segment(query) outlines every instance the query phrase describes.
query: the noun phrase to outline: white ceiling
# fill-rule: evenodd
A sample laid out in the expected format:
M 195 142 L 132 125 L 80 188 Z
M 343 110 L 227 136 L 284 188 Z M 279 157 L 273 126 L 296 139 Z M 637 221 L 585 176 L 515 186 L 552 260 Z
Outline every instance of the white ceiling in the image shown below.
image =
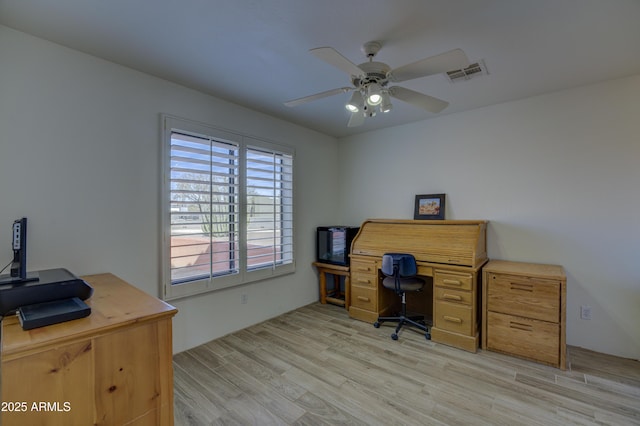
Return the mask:
M 308 49 L 330 45 L 354 63 L 366 62 L 361 47 L 364 42 L 376 40 L 384 44 L 376 60 L 396 67 L 455 48 L 462 48 L 471 61 L 484 60 L 489 74 L 453 84 L 442 74 L 400 83 L 405 87 L 446 100 L 451 104 L 440 115 L 640 73 L 640 0 L 177 0 L 0 0 L 0 24 L 151 74 L 336 137 L 427 119 L 436 116 L 395 99 L 393 111 L 366 120 L 363 126 L 350 129 L 346 125 L 350 114 L 343 107 L 351 94 L 340 94 L 292 108 L 282 105 L 285 101 L 328 90 L 349 85 L 349 76 L 311 55 Z

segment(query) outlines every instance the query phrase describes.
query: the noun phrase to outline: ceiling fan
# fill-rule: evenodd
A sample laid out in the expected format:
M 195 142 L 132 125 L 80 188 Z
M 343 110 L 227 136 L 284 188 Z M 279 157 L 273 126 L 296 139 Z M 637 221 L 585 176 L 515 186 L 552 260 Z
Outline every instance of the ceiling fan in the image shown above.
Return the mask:
M 357 65 L 353 63 L 331 47 L 322 47 L 309 50 L 314 56 L 350 75 L 352 87 L 342 87 L 285 102 L 285 106 L 294 107 L 312 101 L 342 93 L 354 92 L 345 107 L 351 114 L 347 127 L 354 127 L 362 125 L 367 117 L 372 117 L 376 115 L 376 106 L 380 112 L 386 113 L 392 109 L 390 98 L 395 98 L 433 113 L 438 113 L 447 107 L 449 103 L 443 100 L 399 86 L 389 86 L 393 82 L 399 82 L 465 68 L 470 64 L 465 53 L 460 49 L 456 49 L 430 57 L 393 69 L 385 63 L 372 61 L 383 45 L 377 41 L 372 41 L 364 44 L 361 49 L 370 61 Z

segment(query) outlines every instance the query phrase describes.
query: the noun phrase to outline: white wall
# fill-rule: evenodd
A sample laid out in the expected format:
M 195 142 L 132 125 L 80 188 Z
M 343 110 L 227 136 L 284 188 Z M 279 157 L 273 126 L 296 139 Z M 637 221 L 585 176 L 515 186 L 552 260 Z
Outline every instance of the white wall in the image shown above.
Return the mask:
M 488 229 L 488 253 L 490 258 L 563 265 L 568 275 L 567 332 L 568 344 L 635 359 L 640 356 L 640 75 L 461 113 L 446 115 L 421 122 L 346 138 L 340 141 L 343 223 L 358 223 L 369 217 L 413 218 L 414 194 L 446 193 L 446 219 L 485 219 L 490 221 Z M 580 305 L 592 306 L 592 320 L 579 320 Z
M 112 63 L 0 26 L 0 241 L 0 261 L 3 267 L 11 258 L 10 233 L 13 220 L 26 215 L 29 220 L 29 270 L 64 267 L 79 275 L 111 272 L 153 295 L 160 295 L 160 113 L 167 113 L 295 146 L 295 164 L 296 273 L 280 278 L 172 302 L 180 311 L 174 321 L 174 348 L 177 352 L 317 300 L 318 296 L 317 278 L 311 266 L 315 256 L 315 226 L 334 222 L 339 216 L 333 209 L 334 189 L 337 185 L 337 140 Z M 248 303 L 240 305 L 240 292 L 248 293 Z

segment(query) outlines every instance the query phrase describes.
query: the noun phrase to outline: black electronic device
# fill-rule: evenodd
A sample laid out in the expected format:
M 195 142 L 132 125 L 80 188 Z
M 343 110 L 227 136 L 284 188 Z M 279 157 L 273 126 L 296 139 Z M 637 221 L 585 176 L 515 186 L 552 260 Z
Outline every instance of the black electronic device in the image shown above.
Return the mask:
M 27 272 L 27 218 L 26 217 L 14 221 L 12 229 L 12 241 L 13 259 L 11 263 L 10 275 L 0 275 L 0 285 L 24 283 L 38 280 L 39 276 L 38 272 Z
M 349 256 L 352 242 L 359 230 L 359 227 L 339 226 L 323 226 L 317 228 L 316 249 L 318 262 L 326 263 L 345 266 L 349 266 Z
M 72 298 L 64 299 L 24 306 L 17 309 L 17 314 L 21 325 L 24 330 L 28 330 L 90 316 L 91 308 L 84 302 L 76 297 Z
M 93 289 L 90 285 L 67 270 L 59 268 L 39 271 L 39 281 L 12 283 L 0 286 L 0 316 L 4 316 L 20 307 L 40 303 L 77 297 L 82 300 L 88 299 L 93 293 Z

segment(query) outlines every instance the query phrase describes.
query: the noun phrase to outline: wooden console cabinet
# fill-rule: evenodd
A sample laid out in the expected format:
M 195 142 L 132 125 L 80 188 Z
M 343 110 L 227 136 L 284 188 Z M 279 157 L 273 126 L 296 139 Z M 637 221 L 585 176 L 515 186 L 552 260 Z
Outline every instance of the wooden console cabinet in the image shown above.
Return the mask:
M 450 345 L 473 352 L 477 350 L 479 343 L 479 326 L 480 308 L 479 304 L 480 272 L 482 265 L 487 262 L 486 243 L 486 221 L 440 220 L 433 221 L 388 219 L 371 219 L 364 222 L 352 244 L 351 255 L 351 305 L 348 310 L 351 317 L 372 323 L 376 321 L 379 315 L 392 316 L 399 307 L 399 297 L 392 291 L 384 288 L 381 284 L 382 276 L 380 272 L 382 255 L 386 253 L 410 253 L 416 258 L 419 276 L 433 278 L 433 286 L 425 286 L 421 300 L 415 300 L 416 294 L 406 297 L 410 310 L 419 310 L 428 317 L 432 317 L 431 337 L 433 341 Z
M 93 309 L 89 317 L 25 331 L 14 316 L 3 319 L 1 363 L 3 411 L 0 424 L 4 426 L 101 425 L 173 425 L 172 319 L 177 309 L 143 292 L 111 274 L 101 274 L 83 277 L 94 289 L 94 295 L 85 302 Z
M 492 260 L 483 268 L 482 348 L 516 356 L 565 369 L 566 349 L 566 276 L 562 266 Z

